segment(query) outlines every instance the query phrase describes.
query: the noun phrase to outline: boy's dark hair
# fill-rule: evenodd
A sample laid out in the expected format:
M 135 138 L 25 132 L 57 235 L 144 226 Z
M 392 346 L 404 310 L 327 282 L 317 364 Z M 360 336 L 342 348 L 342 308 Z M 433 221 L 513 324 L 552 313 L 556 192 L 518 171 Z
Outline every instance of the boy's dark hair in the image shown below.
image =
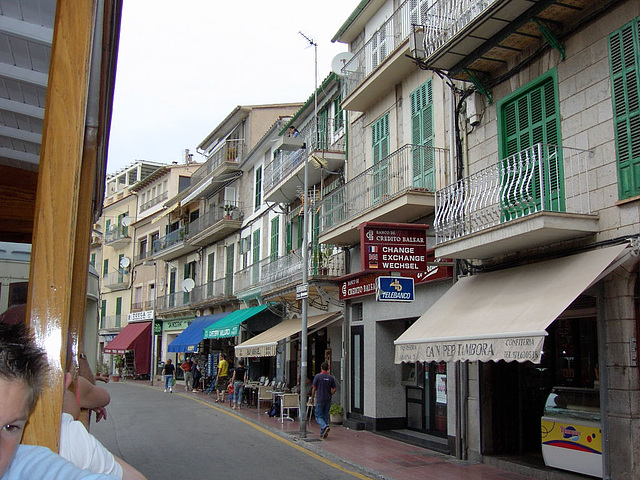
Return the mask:
M 321 365 L 321 369 L 328 372 L 329 370 L 329 364 L 327 362 L 323 362 Z
M 25 324 L 9 325 L 0 323 L 0 378 L 10 381 L 24 381 L 29 390 L 28 406 L 31 411 L 43 388 L 47 367 L 47 363 L 44 351 L 36 345 L 33 335 Z

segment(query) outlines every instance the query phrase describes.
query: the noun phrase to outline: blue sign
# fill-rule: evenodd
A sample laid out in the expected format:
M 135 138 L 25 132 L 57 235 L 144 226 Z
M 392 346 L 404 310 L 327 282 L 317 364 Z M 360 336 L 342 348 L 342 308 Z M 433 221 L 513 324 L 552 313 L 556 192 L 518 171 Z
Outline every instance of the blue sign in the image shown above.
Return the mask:
M 403 302 L 410 302 L 415 300 L 414 279 L 409 277 L 397 277 L 381 276 L 376 279 L 376 301 Z

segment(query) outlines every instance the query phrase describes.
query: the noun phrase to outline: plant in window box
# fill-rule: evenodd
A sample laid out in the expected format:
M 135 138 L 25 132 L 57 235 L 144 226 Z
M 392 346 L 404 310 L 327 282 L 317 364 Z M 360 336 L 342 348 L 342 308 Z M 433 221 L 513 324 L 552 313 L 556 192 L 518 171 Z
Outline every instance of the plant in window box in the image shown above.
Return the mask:
M 335 424 L 342 424 L 343 420 L 343 407 L 339 404 L 332 404 L 329 410 L 330 419 L 330 423 Z

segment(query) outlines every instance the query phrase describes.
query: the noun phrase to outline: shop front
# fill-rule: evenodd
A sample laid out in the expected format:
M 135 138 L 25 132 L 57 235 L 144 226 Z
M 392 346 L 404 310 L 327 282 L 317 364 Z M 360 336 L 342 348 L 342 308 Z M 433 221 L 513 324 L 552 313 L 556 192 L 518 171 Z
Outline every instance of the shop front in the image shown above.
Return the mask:
M 467 424 L 467 429 L 455 428 L 457 444 L 469 444 L 469 449 L 480 455 L 532 454 L 539 459 L 544 440 L 541 436 L 541 423 L 550 392 L 555 388 L 565 388 L 594 393 L 589 398 L 606 396 L 606 391 L 600 391 L 601 339 L 603 325 L 599 323 L 599 306 L 595 294 L 598 289 L 589 289 L 612 271 L 629 252 L 625 245 L 618 245 L 513 268 L 462 278 L 395 341 L 395 362 L 404 366 L 429 365 L 423 369 L 425 386 L 428 378 L 433 382 L 435 395 L 435 410 L 429 412 L 437 427 L 438 394 L 454 381 L 463 388 L 446 401 L 455 403 L 457 415 L 469 414 L 456 425 Z M 438 377 L 441 366 L 446 364 L 449 370 L 464 373 L 451 379 Z M 574 444 L 564 444 L 565 448 L 579 448 Z M 603 425 L 602 436 L 608 433 Z
M 105 354 L 120 355 L 120 361 L 115 362 L 123 376 L 137 378 L 149 375 L 150 371 L 151 339 L 151 322 L 137 322 L 135 323 L 130 323 L 122 329 L 118 335 L 110 342 L 106 345 L 103 351 Z

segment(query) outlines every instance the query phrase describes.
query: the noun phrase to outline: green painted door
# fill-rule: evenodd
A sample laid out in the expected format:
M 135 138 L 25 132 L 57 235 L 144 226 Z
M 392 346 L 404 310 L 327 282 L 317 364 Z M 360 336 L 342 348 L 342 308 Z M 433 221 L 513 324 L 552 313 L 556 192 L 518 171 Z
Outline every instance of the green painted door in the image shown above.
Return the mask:
M 122 304 L 122 297 L 117 297 L 116 299 L 115 312 L 115 327 L 119 328 L 121 325 Z
M 258 284 L 260 277 L 260 239 L 260 229 L 258 229 L 253 232 L 252 245 L 252 284 L 254 285 Z
M 270 257 L 271 261 L 277 260 L 279 256 L 279 217 L 276 217 L 271 220 L 271 234 Z
M 501 132 L 500 139 L 500 155 L 503 159 L 502 178 L 502 199 L 504 220 L 511 220 L 540 210 L 553 211 L 565 211 L 565 203 L 562 152 L 560 145 L 560 123 L 555 74 L 549 74 L 535 81 L 520 93 L 508 98 L 500 107 Z M 542 148 L 537 148 L 537 144 L 542 144 Z
M 434 174 L 434 156 L 433 145 L 434 139 L 432 82 L 430 80 L 410 94 L 412 141 L 412 152 L 413 186 L 415 188 L 425 189 L 429 191 L 434 191 L 435 187 Z

